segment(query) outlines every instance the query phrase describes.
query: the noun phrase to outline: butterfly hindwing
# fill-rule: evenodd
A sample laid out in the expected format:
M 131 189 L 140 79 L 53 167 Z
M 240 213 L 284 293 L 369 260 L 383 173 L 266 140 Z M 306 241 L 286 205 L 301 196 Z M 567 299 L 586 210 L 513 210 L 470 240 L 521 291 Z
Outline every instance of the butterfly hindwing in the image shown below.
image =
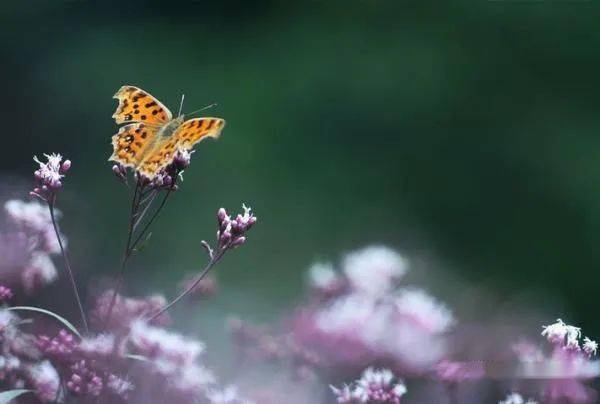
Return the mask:
M 172 119 L 172 114 L 169 109 L 148 93 L 134 86 L 127 85 L 120 88 L 113 98 L 118 99 L 119 104 L 113 116 L 117 124 L 128 122 L 145 122 L 149 124 L 162 125 L 166 123 Z
M 148 125 L 144 123 L 133 123 L 121 127 L 118 133 L 112 137 L 113 153 L 109 160 L 117 162 L 127 167 L 137 167 L 152 147 L 156 139 L 159 128 L 155 126 Z
M 191 150 L 195 144 L 207 137 L 218 138 L 225 124 L 225 120 L 218 118 L 197 118 L 186 121 L 175 130 L 172 135 L 165 139 L 160 141 L 139 165 L 139 171 L 146 176 L 151 178 L 159 171 L 168 165 L 172 163 L 175 153 L 180 149 Z

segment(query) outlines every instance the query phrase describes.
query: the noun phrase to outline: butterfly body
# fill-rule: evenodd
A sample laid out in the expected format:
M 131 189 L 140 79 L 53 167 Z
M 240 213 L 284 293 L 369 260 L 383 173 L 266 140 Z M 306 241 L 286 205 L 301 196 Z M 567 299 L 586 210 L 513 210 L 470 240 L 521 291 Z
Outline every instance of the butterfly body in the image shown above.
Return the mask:
M 148 93 L 134 86 L 124 86 L 113 96 L 119 100 L 119 104 L 113 116 L 117 124 L 126 123 L 112 139 L 113 153 L 109 160 L 118 162 L 124 166 L 133 168 L 139 173 L 151 179 L 162 169 L 173 162 L 175 154 L 180 150 L 190 151 L 195 144 L 207 137 L 218 138 L 225 124 L 225 120 L 218 118 L 196 118 L 185 121 L 184 116 L 181 115 L 173 119 L 170 110 Z
M 173 135 L 173 134 L 177 129 L 179 127 L 183 124 L 184 120 L 184 116 L 182 115 L 173 119 L 160 128 L 157 134 L 157 140 L 164 139 L 169 137 Z

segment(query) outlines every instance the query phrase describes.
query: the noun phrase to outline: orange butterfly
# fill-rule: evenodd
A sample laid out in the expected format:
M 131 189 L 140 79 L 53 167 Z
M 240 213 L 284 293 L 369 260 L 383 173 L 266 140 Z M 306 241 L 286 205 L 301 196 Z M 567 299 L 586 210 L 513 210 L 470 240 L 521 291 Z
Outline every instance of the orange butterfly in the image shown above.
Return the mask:
M 218 118 L 196 118 L 185 121 L 181 114 L 174 120 L 169 109 L 148 93 L 134 86 L 122 86 L 114 96 L 120 102 L 113 116 L 117 124 L 128 123 L 120 128 L 119 132 L 112 137 L 113 153 L 108 160 L 117 162 L 126 167 L 131 167 L 151 180 L 162 169 L 172 163 L 174 156 L 178 150 L 191 150 L 195 144 L 207 137 L 218 138 L 225 124 L 225 120 Z

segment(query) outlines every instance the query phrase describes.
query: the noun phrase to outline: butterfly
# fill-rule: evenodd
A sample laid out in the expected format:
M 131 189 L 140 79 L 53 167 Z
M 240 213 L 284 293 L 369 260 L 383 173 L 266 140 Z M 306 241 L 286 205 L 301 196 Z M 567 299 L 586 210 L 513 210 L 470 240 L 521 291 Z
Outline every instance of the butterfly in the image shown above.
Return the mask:
M 121 87 L 114 96 L 120 102 L 113 116 L 117 124 L 127 123 L 112 137 L 113 154 L 108 160 L 118 162 L 124 166 L 133 168 L 139 173 L 151 180 L 164 168 L 173 162 L 174 157 L 179 150 L 185 150 L 189 151 L 199 142 L 207 137 L 218 138 L 226 123 L 223 119 L 210 117 L 189 119 L 185 122 L 182 114 L 173 119 L 171 111 L 149 93 L 136 87 L 127 85 Z

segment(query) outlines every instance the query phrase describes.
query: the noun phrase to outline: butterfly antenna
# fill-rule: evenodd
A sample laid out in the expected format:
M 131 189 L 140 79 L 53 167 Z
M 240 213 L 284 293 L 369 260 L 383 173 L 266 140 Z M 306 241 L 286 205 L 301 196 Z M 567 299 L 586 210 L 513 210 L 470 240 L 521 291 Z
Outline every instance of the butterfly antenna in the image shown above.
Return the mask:
M 182 94 L 178 116 L 181 116 L 181 114 L 183 106 L 185 95 L 186 94 Z
M 218 105 L 217 103 L 213 103 L 211 104 L 206 106 L 200 109 L 187 114 L 185 115 L 192 115 L 194 114 L 210 108 L 214 107 Z

